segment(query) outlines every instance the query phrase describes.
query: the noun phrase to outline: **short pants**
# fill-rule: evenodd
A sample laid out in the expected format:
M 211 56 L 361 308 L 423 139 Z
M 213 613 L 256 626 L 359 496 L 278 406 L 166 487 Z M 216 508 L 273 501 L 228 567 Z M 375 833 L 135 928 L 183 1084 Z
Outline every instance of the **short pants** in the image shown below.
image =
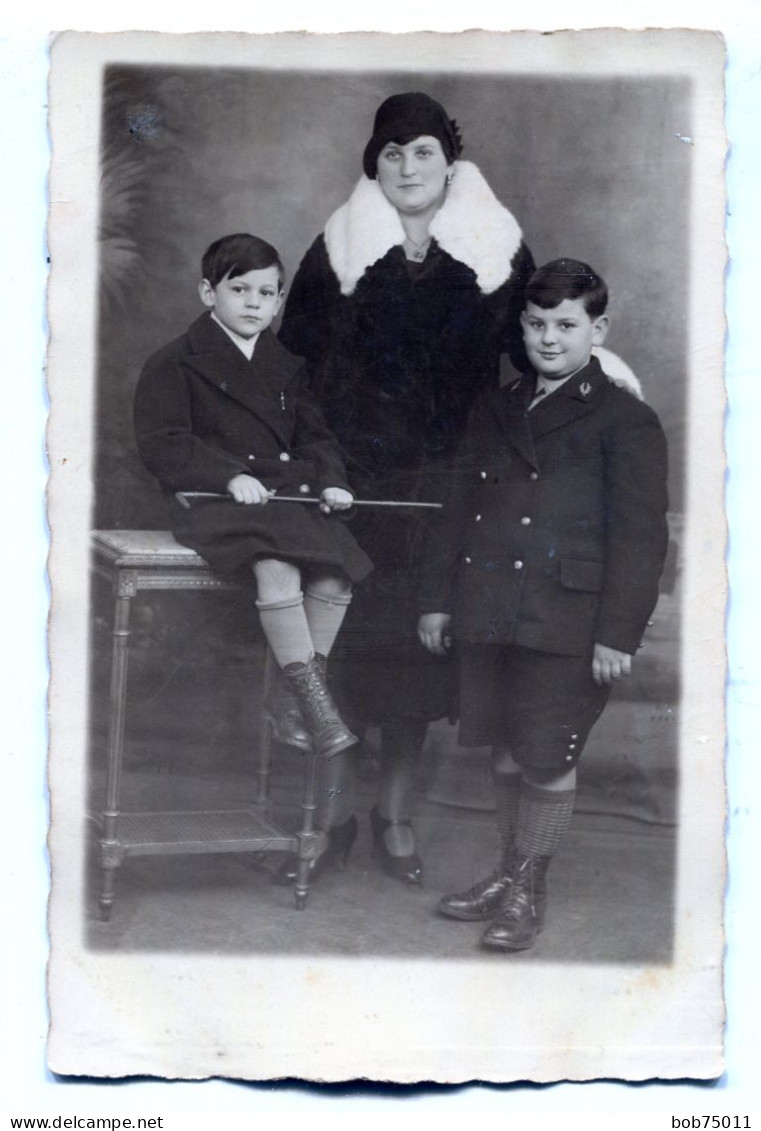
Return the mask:
M 542 652 L 514 645 L 473 644 L 461 647 L 460 722 L 459 741 L 462 746 L 502 745 L 508 748 L 514 761 L 537 778 L 549 780 L 573 769 L 581 754 L 591 729 L 602 713 L 610 692 L 609 685 L 597 686 L 592 677 L 592 656 L 566 656 Z

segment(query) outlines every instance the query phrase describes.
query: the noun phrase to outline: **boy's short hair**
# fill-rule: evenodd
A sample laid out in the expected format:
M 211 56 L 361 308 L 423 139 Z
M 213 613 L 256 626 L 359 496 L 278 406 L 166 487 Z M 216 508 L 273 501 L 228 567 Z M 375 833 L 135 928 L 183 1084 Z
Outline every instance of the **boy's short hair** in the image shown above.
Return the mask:
M 608 300 L 608 290 L 605 281 L 588 264 L 569 258 L 559 258 L 548 263 L 536 270 L 529 280 L 525 292 L 525 300 L 545 309 L 555 308 L 566 299 L 582 299 L 586 311 L 590 318 L 597 318 L 605 313 Z
M 203 255 L 202 262 L 202 276 L 214 289 L 226 277 L 233 279 L 254 270 L 263 270 L 270 267 L 276 267 L 278 271 L 279 284 L 281 291 L 284 284 L 285 272 L 277 250 L 270 244 L 256 236 L 246 233 L 237 233 L 222 237 L 211 244 Z

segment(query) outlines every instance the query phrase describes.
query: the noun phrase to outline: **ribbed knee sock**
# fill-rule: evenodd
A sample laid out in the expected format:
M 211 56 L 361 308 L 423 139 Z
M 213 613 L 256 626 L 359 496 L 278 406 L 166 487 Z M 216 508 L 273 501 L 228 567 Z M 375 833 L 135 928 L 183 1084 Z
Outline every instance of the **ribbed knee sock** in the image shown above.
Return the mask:
M 524 782 L 521 789 L 516 832 L 516 848 L 520 854 L 534 858 L 553 855 L 563 842 L 571 822 L 576 789 L 554 791 Z
M 255 601 L 264 633 L 280 668 L 293 663 L 305 664 L 309 661 L 315 650 L 304 609 L 303 595 L 299 594 L 294 598 L 289 598 L 279 601 L 267 602 Z
M 327 595 L 307 587 L 304 603 L 304 610 L 315 652 L 328 656 L 332 648 L 352 598 L 350 593 L 334 595 Z

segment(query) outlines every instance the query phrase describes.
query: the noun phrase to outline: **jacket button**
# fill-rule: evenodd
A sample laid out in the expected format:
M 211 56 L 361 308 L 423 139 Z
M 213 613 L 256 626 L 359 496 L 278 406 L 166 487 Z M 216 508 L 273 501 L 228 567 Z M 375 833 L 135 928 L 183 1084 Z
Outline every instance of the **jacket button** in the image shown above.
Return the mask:
M 651 628 L 654 624 L 654 619 L 653 621 L 652 619 L 647 621 L 647 625 Z
M 571 734 L 571 736 L 570 737 L 572 741 L 574 741 L 578 740 L 578 734 Z
M 299 487 L 299 492 L 305 495 L 309 494 L 311 487 L 307 484 L 301 484 Z
M 480 522 L 482 519 L 482 515 L 480 514 L 476 514 L 475 517 L 475 522 Z
M 569 748 L 568 746 L 569 751 L 575 751 L 576 749 L 576 745 L 574 744 L 569 744 Z
M 565 760 L 568 762 L 574 761 L 573 760 L 573 755 L 570 754 L 566 756 Z
M 514 563 L 514 567 L 517 571 L 518 570 L 522 569 L 524 563 L 520 560 L 516 560 Z
M 483 470 L 482 469 L 479 473 L 479 477 L 484 481 L 487 477 L 487 472 Z
M 539 475 L 536 471 L 532 471 L 529 476 L 530 480 L 535 481 L 539 479 Z
M 284 462 L 290 461 L 290 455 L 286 452 L 281 452 L 279 456 L 279 459 Z
M 523 516 L 520 521 L 522 525 L 526 526 L 531 524 L 532 519 L 528 516 Z
M 253 454 L 249 454 L 247 458 L 250 461 L 254 460 L 256 458 Z
M 472 564 L 472 558 L 468 556 L 467 555 L 464 559 L 465 564 Z
M 643 649 L 645 646 L 646 642 L 643 640 L 639 642 L 638 649 Z

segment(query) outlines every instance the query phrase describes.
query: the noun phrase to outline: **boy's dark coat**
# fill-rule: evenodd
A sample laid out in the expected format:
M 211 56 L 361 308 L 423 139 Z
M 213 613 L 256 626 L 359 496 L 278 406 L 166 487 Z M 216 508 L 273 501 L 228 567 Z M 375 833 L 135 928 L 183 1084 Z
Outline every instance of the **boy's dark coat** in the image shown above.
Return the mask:
M 307 386 L 302 362 L 290 354 L 267 329 L 260 336 L 250 362 L 221 328 L 206 313 L 193 323 L 187 333 L 153 354 L 144 367 L 135 394 L 135 428 L 139 451 L 147 467 L 167 489 L 226 493 L 228 481 L 240 473 L 250 474 L 282 494 L 320 494 L 325 487 L 348 487 L 338 446 Z M 317 507 L 291 504 L 239 505 L 229 500 L 196 503 L 187 511 L 176 508 L 174 532 L 180 541 L 193 547 L 218 569 L 233 570 L 259 556 L 275 556 L 300 562 L 339 565 L 355 580 L 369 572 L 369 562 L 341 521 L 322 515 Z
M 532 373 L 484 396 L 475 407 L 463 447 L 442 537 L 431 546 L 422 611 L 452 611 L 457 640 L 482 643 L 512 643 L 541 651 L 567 655 L 587 655 L 596 641 L 632 655 L 637 649 L 657 599 L 659 579 L 667 546 L 666 441 L 654 411 L 608 380 L 593 357 L 588 366 L 528 413 L 536 379 Z

